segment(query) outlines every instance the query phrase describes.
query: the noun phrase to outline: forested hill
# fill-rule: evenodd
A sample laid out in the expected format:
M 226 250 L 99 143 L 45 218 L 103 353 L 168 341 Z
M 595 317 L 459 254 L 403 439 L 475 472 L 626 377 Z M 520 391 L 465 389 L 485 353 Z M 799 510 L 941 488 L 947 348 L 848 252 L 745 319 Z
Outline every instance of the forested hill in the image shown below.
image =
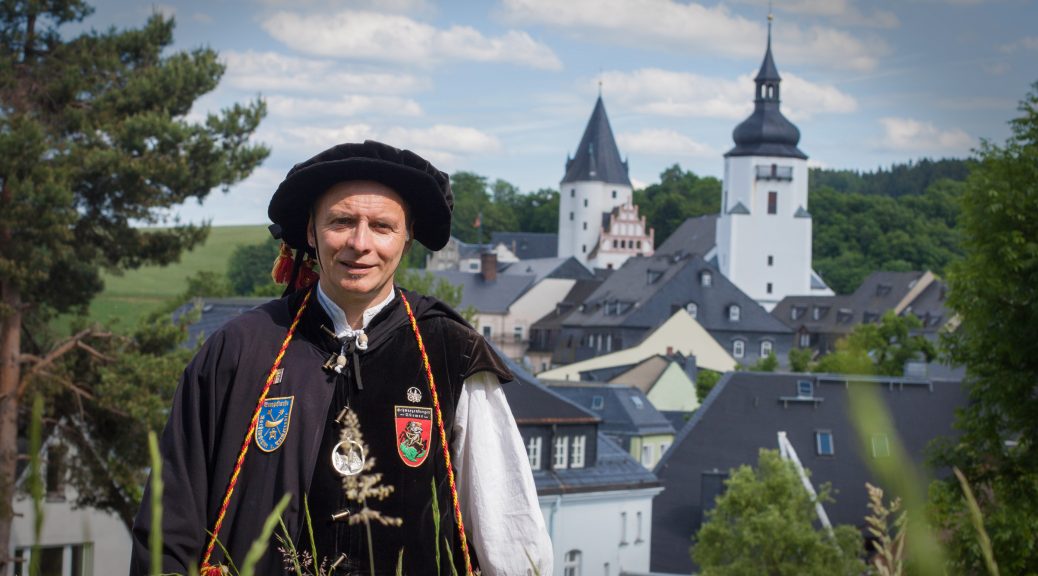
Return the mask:
M 947 159 L 935 160 L 923 159 L 916 162 L 911 161 L 905 164 L 895 164 L 888 169 L 880 168 L 874 172 L 861 172 L 849 170 L 813 168 L 809 170 L 809 193 L 824 187 L 842 192 L 899 197 L 907 195 L 921 195 L 932 184 L 943 179 L 962 181 L 968 176 L 973 160 Z

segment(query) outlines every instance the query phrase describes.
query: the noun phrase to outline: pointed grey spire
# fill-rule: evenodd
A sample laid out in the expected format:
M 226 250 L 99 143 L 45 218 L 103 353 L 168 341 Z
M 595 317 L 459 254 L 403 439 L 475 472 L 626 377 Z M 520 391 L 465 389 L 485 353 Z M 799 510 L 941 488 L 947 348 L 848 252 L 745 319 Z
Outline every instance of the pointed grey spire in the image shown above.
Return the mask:
M 582 181 L 597 181 L 631 186 L 627 171 L 616 144 L 601 96 L 599 96 L 577 149 L 571 161 L 567 161 L 566 170 L 562 183 Z

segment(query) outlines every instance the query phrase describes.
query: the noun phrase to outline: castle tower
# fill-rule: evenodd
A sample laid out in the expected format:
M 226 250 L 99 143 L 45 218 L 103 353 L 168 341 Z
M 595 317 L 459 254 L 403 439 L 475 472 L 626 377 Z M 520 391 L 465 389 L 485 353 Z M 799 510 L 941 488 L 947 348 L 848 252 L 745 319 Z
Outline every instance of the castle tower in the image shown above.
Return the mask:
M 560 184 L 558 243 L 558 257 L 573 256 L 589 267 L 595 266 L 593 259 L 602 231 L 604 222 L 609 223 L 608 216 L 615 208 L 632 204 L 632 191 L 627 162 L 621 159 L 600 94 L 574 156 L 566 160 L 566 173 Z
M 754 112 L 733 131 L 735 146 L 725 154 L 725 169 L 721 210 L 716 229 L 717 260 L 720 271 L 741 289 L 769 310 L 781 299 L 789 295 L 832 294 L 812 270 L 812 221 L 808 209 L 808 180 L 807 157 L 798 147 L 800 132 L 780 111 L 780 78 L 771 50 L 771 15 L 769 15 L 767 50 L 755 80 L 756 90 Z

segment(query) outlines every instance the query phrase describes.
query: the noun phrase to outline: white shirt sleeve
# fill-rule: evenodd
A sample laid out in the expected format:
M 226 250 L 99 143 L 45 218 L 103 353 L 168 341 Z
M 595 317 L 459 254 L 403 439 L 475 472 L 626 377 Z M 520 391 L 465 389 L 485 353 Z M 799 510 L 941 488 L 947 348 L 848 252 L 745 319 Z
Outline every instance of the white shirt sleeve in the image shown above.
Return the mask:
M 551 576 L 553 564 L 552 546 L 545 527 L 526 451 L 500 383 L 492 373 L 482 372 L 471 376 L 465 381 L 455 415 L 453 455 L 457 476 L 459 499 L 466 530 L 478 554 L 481 571 L 485 576 L 523 576 L 535 574 L 531 564 L 536 565 L 539 576 Z

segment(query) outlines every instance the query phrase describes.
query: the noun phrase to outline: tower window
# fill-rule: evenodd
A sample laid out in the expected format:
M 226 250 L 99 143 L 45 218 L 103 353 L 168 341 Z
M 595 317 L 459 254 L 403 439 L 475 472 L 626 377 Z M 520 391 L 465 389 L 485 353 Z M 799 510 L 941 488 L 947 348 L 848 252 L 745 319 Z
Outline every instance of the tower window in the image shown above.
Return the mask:
M 612 198 L 615 199 L 617 198 L 617 192 L 616 190 L 612 190 Z
M 586 253 L 587 251 L 586 245 L 582 245 L 582 253 Z
M 586 230 L 588 229 L 588 225 L 586 221 L 584 222 L 583 223 L 583 229 Z
M 569 220 L 572 221 L 574 220 L 574 212 L 571 211 L 569 214 Z
M 774 260 L 774 259 L 773 255 L 768 255 L 767 258 L 767 265 L 769 266 L 773 266 Z
M 571 189 L 571 197 L 575 197 L 575 189 Z
M 583 201 L 583 206 L 586 207 L 588 206 L 588 200 L 586 197 Z
M 777 191 L 768 191 L 768 203 L 767 214 L 777 214 Z
M 769 283 L 766 284 L 766 293 L 768 294 L 772 294 L 773 290 L 773 284 L 769 282 Z

